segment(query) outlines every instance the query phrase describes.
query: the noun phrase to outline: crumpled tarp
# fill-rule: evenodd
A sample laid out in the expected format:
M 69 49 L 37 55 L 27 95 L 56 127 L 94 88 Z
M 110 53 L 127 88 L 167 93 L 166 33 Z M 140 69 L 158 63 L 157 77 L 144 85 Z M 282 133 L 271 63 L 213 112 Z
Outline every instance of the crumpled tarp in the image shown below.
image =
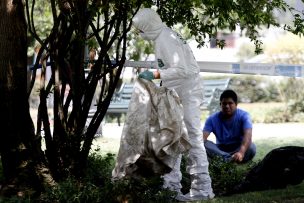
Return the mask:
M 170 172 L 174 165 L 179 155 L 189 149 L 190 147 L 187 131 L 183 119 L 183 109 L 179 98 L 177 94 L 174 90 L 170 90 L 164 87 L 158 87 L 152 82 L 142 79 L 138 79 L 135 83 L 129 107 L 121 137 L 120 146 L 115 167 L 112 173 L 113 180 L 125 177 L 148 177 L 156 174 L 161 175 Z

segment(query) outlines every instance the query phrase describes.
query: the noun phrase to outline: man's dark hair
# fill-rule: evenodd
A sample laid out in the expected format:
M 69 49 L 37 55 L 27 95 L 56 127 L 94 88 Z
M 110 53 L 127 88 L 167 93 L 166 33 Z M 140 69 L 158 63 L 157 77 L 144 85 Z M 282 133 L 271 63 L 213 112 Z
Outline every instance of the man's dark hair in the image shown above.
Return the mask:
M 226 89 L 228 90 L 224 90 L 221 95 L 220 98 L 220 102 L 225 98 L 232 98 L 232 99 L 237 105 L 238 99 L 237 95 L 233 90 L 229 89 Z

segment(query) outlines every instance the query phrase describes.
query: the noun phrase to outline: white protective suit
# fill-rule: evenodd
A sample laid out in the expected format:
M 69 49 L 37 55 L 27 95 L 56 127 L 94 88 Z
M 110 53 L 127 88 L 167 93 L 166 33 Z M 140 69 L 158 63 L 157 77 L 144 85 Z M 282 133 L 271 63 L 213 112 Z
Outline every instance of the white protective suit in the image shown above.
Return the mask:
M 176 91 L 181 100 L 184 111 L 184 121 L 186 125 L 190 141 L 192 146 L 187 154 L 187 171 L 191 176 L 191 188 L 188 197 L 191 200 L 196 200 L 196 197 L 206 197 L 205 200 L 214 196 L 211 185 L 211 179 L 208 170 L 209 163 L 208 162 L 201 129 L 200 114 L 200 105 L 203 99 L 203 91 L 202 82 L 199 75 L 200 69 L 188 44 L 184 41 L 180 35 L 173 31 L 164 24 L 157 13 L 153 9 L 145 8 L 138 11 L 133 20 L 133 26 L 139 30 L 141 35 L 145 39 L 155 41 L 155 52 L 157 63 L 157 68 L 159 71 L 163 86 Z M 164 175 L 164 187 L 180 192 L 181 186 L 180 157 L 171 173 Z

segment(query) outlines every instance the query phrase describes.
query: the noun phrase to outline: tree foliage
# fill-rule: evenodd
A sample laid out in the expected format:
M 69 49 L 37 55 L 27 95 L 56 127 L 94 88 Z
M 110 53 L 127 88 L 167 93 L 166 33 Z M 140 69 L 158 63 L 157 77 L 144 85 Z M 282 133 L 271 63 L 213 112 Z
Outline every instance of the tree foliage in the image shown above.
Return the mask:
M 265 52 L 267 62 L 273 63 L 273 62 L 285 64 L 303 64 L 304 62 L 304 43 L 303 38 L 300 37 L 296 35 L 289 33 L 285 33 L 279 37 L 271 43 L 266 43 L 265 49 L 264 54 Z
M 218 31 L 224 30 L 235 31 L 239 25 L 239 27 L 255 44 L 257 53 L 262 52 L 261 48 L 262 42 L 259 35 L 259 29 L 263 27 L 269 28 L 270 26 L 281 27 L 299 35 L 303 35 L 303 19 L 301 13 L 282 0 L 266 1 L 268 0 L 256 0 L 244 1 L 240 0 L 236 1 L 226 1 L 214 0 L 208 1 L 187 0 L 183 1 L 157 1 L 159 12 L 168 25 L 172 27 L 177 21 L 188 27 L 192 36 L 194 36 L 201 46 L 203 46 L 207 37 L 212 38 L 216 38 Z M 293 21 L 293 25 L 280 25 L 277 18 L 275 18 L 274 13 L 275 11 L 284 13 L 286 12 L 291 14 Z M 224 47 L 225 42 L 217 39 L 216 42 L 219 47 Z

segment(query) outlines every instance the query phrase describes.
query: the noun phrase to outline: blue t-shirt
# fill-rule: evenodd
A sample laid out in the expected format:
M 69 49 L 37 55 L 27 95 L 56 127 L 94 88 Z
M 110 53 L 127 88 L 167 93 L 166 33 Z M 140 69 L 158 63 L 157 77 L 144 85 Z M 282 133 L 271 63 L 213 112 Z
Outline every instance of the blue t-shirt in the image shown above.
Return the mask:
M 243 133 L 245 129 L 249 129 L 252 128 L 252 122 L 249 113 L 241 109 L 236 109 L 232 118 L 228 121 L 224 121 L 221 117 L 222 112 L 217 112 L 213 114 L 206 120 L 205 125 L 203 129 L 203 131 L 212 132 L 215 134 L 216 138 L 216 143 L 219 144 L 226 144 L 241 143 L 243 139 Z

